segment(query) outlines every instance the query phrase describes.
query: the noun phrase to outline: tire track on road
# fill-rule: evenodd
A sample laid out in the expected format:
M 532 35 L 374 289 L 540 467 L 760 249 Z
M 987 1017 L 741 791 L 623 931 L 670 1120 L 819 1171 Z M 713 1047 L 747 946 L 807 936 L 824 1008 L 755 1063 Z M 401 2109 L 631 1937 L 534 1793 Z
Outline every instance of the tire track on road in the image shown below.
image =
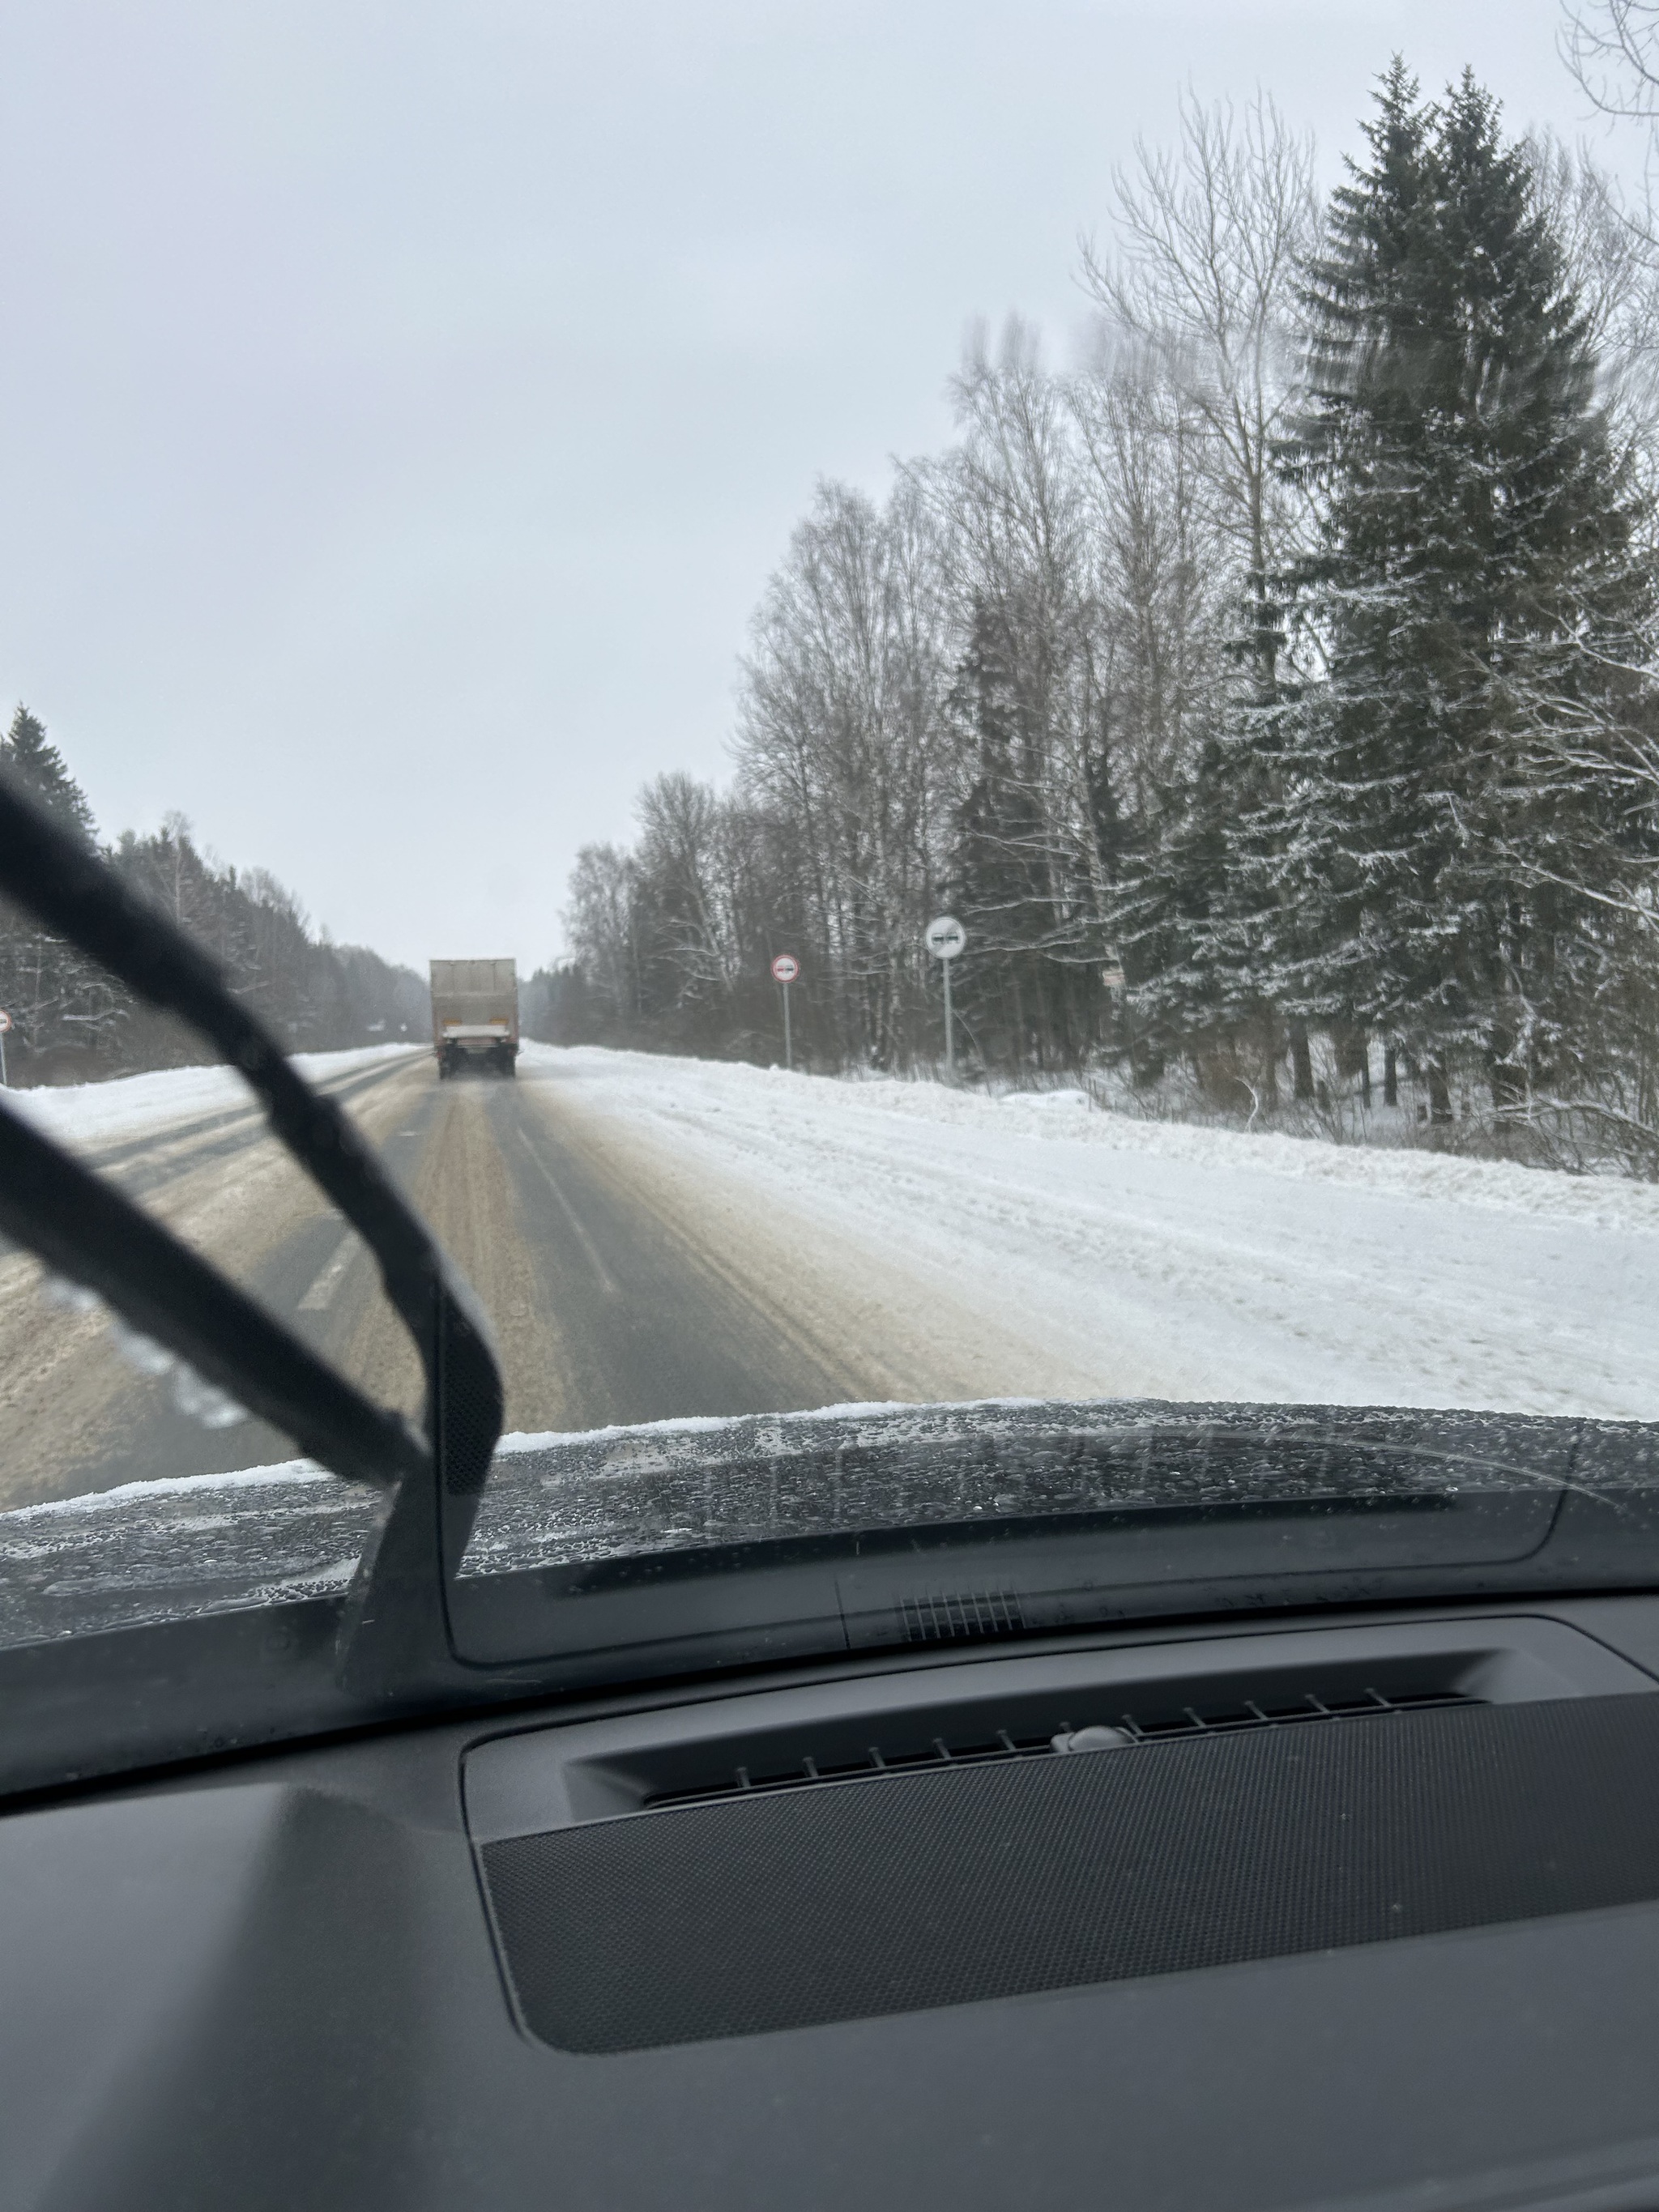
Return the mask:
M 743 1155 L 709 1146 L 698 1131 L 645 1109 L 620 1113 L 594 1101 L 579 1073 L 564 1074 L 551 1054 L 521 1067 L 519 1084 L 533 1111 L 541 1111 L 612 1182 L 627 1179 L 662 1224 L 726 1279 L 750 1308 L 785 1317 L 794 1340 L 817 1351 L 823 1366 L 839 1376 L 837 1397 L 850 1402 L 941 1402 L 1000 1396 L 1083 1397 L 1097 1394 L 1098 1363 L 1082 1361 L 1011 1304 L 988 1316 L 981 1285 L 963 1285 L 915 1250 L 913 1240 L 878 1225 L 866 1238 L 812 1216 L 810 1188 L 793 1205 L 790 1193 L 746 1175 Z M 823 1396 L 777 1398 L 762 1410 L 805 1410 L 833 1401 Z M 825 1164 L 810 1154 L 801 1164 L 802 1178 L 824 1177 Z
M 1075 1379 L 1016 1337 L 990 1344 L 982 1321 L 905 1270 L 902 1259 L 813 1229 L 659 1132 L 592 1108 L 553 1066 L 526 1065 L 514 1084 L 480 1078 L 441 1084 L 423 1054 L 352 1078 L 335 1089 L 480 1297 L 502 1357 L 509 1432 L 574 1431 L 655 1419 L 811 1409 L 830 1404 L 1062 1389 Z M 148 1205 L 374 1397 L 417 1415 L 423 1386 L 412 1345 L 380 1288 L 373 1257 L 253 1117 L 209 1116 L 107 1150 L 117 1178 L 143 1183 Z M 293 1444 L 256 1421 L 210 1431 L 175 1409 L 164 1383 L 137 1375 L 118 1358 L 101 1317 L 48 1316 L 30 1281 L 0 1290 L 0 1504 L 20 1504 L 159 1477 L 224 1472 L 293 1457 Z
M 773 1411 L 834 1402 L 854 1387 L 855 1373 L 840 1351 L 764 1297 L 727 1254 L 684 1229 L 645 1164 L 610 1152 L 586 1122 L 566 1113 L 544 1079 L 527 1070 L 491 1106 L 543 1291 L 544 1308 L 560 1316 L 563 1367 L 553 1388 L 538 1395 L 537 1417 L 514 1426 L 574 1430 L 660 1419 Z

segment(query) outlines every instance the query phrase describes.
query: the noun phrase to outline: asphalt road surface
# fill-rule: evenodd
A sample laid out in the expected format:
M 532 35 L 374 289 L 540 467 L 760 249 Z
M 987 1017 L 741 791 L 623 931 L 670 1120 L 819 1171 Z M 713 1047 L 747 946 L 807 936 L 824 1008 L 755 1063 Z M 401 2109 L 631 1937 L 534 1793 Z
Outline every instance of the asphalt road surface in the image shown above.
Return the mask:
M 740 1182 L 721 1182 L 593 1109 L 554 1066 L 524 1065 L 517 1081 L 483 1077 L 440 1085 L 429 1055 L 411 1053 L 329 1082 L 475 1286 L 494 1325 L 507 1381 L 509 1432 L 566 1431 L 695 1414 L 738 1414 L 855 1402 L 975 1396 L 992 1388 L 1062 1392 L 1088 1379 L 1027 1356 L 1016 1374 L 906 1279 L 899 1259 L 848 1250 L 748 1201 Z M 364 1247 L 270 1138 L 256 1111 L 236 1109 L 170 1125 L 91 1153 L 99 1167 L 382 1401 L 419 1408 L 417 1365 Z M 109 1490 L 119 1484 L 274 1465 L 295 1455 L 291 1443 L 252 1419 L 216 1429 L 176 1403 L 173 1378 L 144 1371 L 142 1347 L 123 1346 L 103 1313 L 66 1310 L 27 1255 L 0 1258 L 0 1509 Z

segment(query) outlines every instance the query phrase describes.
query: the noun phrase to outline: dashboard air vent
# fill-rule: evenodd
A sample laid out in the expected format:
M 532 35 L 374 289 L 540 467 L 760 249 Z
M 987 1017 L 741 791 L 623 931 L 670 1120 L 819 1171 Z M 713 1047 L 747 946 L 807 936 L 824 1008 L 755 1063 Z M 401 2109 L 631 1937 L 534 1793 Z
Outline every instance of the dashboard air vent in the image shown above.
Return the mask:
M 790 1764 L 757 1769 L 744 1764 L 718 1771 L 696 1784 L 650 1794 L 643 1802 L 651 1808 L 937 1768 L 1074 1753 L 1095 1748 L 1086 1737 L 1124 1747 L 1178 1738 L 1367 1718 L 1437 1707 L 1469 1705 L 1483 1702 L 1455 1692 L 1387 1694 L 1376 1687 L 1323 1699 L 1311 1692 L 1282 1705 L 1264 1705 L 1252 1699 L 1206 1710 L 1188 1706 L 1177 1712 L 1089 1711 L 1079 1720 L 1060 1716 L 1043 1734 L 1014 1735 L 1001 1728 L 988 1737 L 956 1733 L 936 1735 L 924 1748 L 871 1743 L 857 1756 L 825 1759 L 805 1753 Z

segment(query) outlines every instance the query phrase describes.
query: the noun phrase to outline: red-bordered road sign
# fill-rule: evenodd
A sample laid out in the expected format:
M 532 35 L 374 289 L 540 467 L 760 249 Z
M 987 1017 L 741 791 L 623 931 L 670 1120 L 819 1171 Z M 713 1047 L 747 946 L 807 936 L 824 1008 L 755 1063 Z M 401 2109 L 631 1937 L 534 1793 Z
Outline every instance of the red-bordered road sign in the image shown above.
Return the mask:
M 800 964 L 795 957 L 786 953 L 776 956 L 770 963 L 770 971 L 775 980 L 785 985 L 798 978 L 800 970 Z
M 9 1012 L 0 1010 L 0 1034 L 9 1033 L 13 1026 L 12 1018 Z

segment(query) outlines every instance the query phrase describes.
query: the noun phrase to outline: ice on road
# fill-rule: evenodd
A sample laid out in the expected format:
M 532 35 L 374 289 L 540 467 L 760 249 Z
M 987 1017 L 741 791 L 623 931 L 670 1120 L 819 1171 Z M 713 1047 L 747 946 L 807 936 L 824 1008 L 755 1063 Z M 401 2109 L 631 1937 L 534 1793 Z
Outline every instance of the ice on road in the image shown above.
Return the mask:
M 757 1244 L 793 1244 L 805 1270 L 866 1254 L 872 1283 L 902 1281 L 937 1303 L 945 1327 L 1047 1346 L 1054 1363 L 1097 1395 L 1462 1407 L 1659 1419 L 1659 1188 L 1406 1151 L 1383 1151 L 1151 1123 L 1096 1111 L 1076 1092 L 988 1097 L 923 1084 L 843 1081 L 656 1055 L 531 1046 L 526 1057 L 577 1109 L 645 1143 L 749 1215 Z

